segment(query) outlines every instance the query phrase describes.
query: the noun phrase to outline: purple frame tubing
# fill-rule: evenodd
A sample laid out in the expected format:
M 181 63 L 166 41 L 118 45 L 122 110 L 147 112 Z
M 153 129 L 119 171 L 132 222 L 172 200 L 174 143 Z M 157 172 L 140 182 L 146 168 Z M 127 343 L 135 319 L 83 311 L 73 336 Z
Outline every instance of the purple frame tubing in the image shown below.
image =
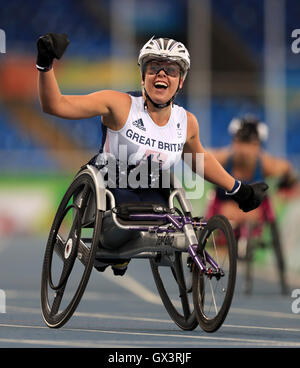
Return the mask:
M 165 214 L 133 214 L 129 216 L 133 220 L 149 221 L 158 220 L 166 220 L 170 223 L 174 225 L 176 229 L 165 229 L 161 229 L 158 225 L 154 225 L 154 227 L 157 233 L 161 232 L 165 232 L 169 233 L 178 230 L 182 231 L 185 225 L 190 224 L 195 226 L 202 227 L 206 226 L 207 222 L 205 221 L 192 221 L 191 217 L 172 215 L 167 213 Z M 205 265 L 197 254 L 198 245 L 194 244 L 188 246 L 188 252 L 191 256 L 193 260 L 196 264 L 200 271 L 206 274 L 210 273 L 209 269 Z M 219 272 L 223 274 L 222 270 L 211 256 L 204 250 L 205 257 L 208 263 L 214 268 L 214 272 Z M 137 230 L 142 231 L 148 231 L 150 226 L 142 226 Z M 153 231 L 153 226 L 151 226 L 151 227 Z

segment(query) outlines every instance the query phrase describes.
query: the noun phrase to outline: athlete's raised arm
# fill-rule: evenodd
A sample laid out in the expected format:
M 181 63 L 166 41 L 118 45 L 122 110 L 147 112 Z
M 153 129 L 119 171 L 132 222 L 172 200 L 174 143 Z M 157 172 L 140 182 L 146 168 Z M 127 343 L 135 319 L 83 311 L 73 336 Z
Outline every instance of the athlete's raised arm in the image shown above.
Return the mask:
M 85 95 L 63 95 L 60 90 L 52 67 L 54 58 L 60 59 L 65 51 L 69 43 L 66 35 L 50 33 L 44 36 L 40 37 L 37 43 L 38 53 L 36 66 L 39 71 L 38 80 L 38 92 L 41 106 L 44 112 L 60 117 L 70 119 L 78 119 L 87 118 L 99 115 L 109 118 L 112 128 L 118 129 L 123 119 L 118 117 L 126 116 L 129 110 L 131 101 L 128 95 L 121 92 L 109 90 L 104 90 Z

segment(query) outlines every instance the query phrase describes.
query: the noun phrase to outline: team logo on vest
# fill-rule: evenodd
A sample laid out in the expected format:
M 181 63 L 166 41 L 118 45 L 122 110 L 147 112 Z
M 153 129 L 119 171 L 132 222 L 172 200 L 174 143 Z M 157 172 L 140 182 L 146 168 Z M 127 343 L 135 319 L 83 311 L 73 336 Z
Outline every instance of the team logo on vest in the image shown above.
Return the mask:
M 177 123 L 177 130 L 176 128 L 177 134 L 177 138 L 181 138 L 182 136 L 182 131 L 180 123 Z
M 144 125 L 143 121 L 141 118 L 137 120 L 132 123 L 133 125 L 140 129 L 144 131 L 146 131 L 146 129 Z

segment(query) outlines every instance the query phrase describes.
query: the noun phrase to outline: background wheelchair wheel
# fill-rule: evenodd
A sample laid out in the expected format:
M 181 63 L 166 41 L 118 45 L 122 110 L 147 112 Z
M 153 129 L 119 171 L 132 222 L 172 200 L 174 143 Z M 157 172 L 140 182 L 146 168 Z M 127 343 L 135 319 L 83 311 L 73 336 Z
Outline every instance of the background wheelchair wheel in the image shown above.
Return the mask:
M 289 292 L 288 283 L 287 285 L 285 270 L 285 265 L 282 246 L 279 229 L 277 224 L 276 221 L 274 221 L 270 223 L 271 238 L 272 244 L 272 245 L 274 249 L 277 266 L 277 268 L 281 290 L 282 295 L 287 295 Z
M 268 222 L 268 226 L 270 233 L 270 241 L 272 250 L 274 254 L 276 265 L 276 271 L 278 276 L 280 288 L 283 295 L 287 295 L 289 292 L 288 284 L 286 278 L 284 257 L 280 235 L 280 233 L 276 221 Z M 247 242 L 247 246 L 245 276 L 245 294 L 251 294 L 253 287 L 253 272 L 255 256 L 255 251 L 261 246 L 255 238 L 249 236 Z M 251 236 L 251 230 L 250 233 Z
M 231 304 L 234 292 L 236 276 L 236 264 L 237 254 L 236 245 L 232 228 L 228 220 L 223 216 L 217 215 L 210 218 L 204 229 L 199 232 L 199 246 L 198 253 L 204 263 L 208 266 L 207 257 L 205 251 L 216 261 L 220 268 L 224 271 L 224 276 L 218 277 L 202 274 L 197 266 L 193 264 L 193 298 L 196 317 L 201 328 L 207 332 L 214 332 L 221 326 L 227 315 Z
M 249 237 L 247 240 L 246 250 L 245 265 L 245 278 L 244 293 L 248 295 L 250 295 L 252 291 L 253 287 L 253 267 L 254 257 L 256 246 L 256 240 Z
M 190 265 L 188 265 L 188 253 L 175 252 L 174 254 L 168 256 L 162 260 L 149 259 L 155 283 L 162 301 L 162 302 L 173 321 L 183 330 L 194 330 L 198 325 L 193 308 L 192 295 L 191 291 L 192 285 L 192 275 Z
M 49 236 L 45 252 L 42 272 L 41 287 L 41 300 L 42 314 L 45 322 L 49 327 L 58 328 L 62 326 L 67 322 L 74 312 L 82 296 L 88 282 L 93 265 L 102 222 L 102 212 L 97 210 L 96 201 L 96 193 L 94 183 L 90 175 L 85 173 L 78 176 L 72 183 L 65 194 L 61 202 L 55 217 Z

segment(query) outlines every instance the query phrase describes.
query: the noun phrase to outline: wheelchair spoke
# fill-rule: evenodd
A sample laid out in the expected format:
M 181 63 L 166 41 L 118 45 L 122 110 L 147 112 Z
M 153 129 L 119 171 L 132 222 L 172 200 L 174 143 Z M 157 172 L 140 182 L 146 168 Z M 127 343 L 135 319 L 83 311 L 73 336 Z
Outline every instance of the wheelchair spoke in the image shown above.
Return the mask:
M 216 257 L 217 263 L 220 267 L 220 265 L 218 256 L 218 252 L 217 250 L 215 238 L 214 233 L 212 233 L 213 245 Z
M 58 312 L 63 296 L 64 295 L 65 285 L 63 287 L 58 290 L 55 294 L 55 295 L 50 312 L 50 316 L 55 316 Z
M 171 268 L 173 269 L 176 276 L 176 279 L 178 283 L 179 293 L 180 298 L 185 319 L 188 319 L 191 313 L 188 299 L 186 291 L 186 285 L 183 272 L 181 256 L 178 254 L 176 254 L 175 263 L 175 268 Z
M 81 211 L 85 209 L 88 202 L 89 196 L 89 195 L 91 191 L 90 185 L 87 182 L 84 186 L 79 199 L 77 199 L 77 203 L 76 203 L 78 207 Z
M 87 264 L 89 258 L 90 252 L 90 250 L 86 245 L 82 239 L 81 239 L 79 243 L 77 255 L 77 257 L 84 266 Z
M 78 234 L 77 229 L 72 226 L 73 230 L 73 236 L 69 237 L 67 242 L 60 242 L 59 241 L 60 246 L 56 246 L 58 250 L 58 254 L 63 262 L 63 267 L 58 284 L 54 285 L 52 280 L 52 276 L 53 275 L 49 274 L 49 284 L 52 289 L 57 291 L 66 284 L 73 267 L 76 258 L 78 253 L 78 246 L 79 240 L 78 238 L 80 234 Z M 55 245 L 57 245 L 58 242 L 56 241 Z M 59 237 L 60 241 L 63 239 Z M 70 233 L 71 235 L 71 230 Z
M 211 305 L 208 309 L 207 313 L 211 312 L 212 305 L 214 308 L 217 315 L 218 311 L 218 310 L 215 297 L 215 292 L 218 285 L 215 282 L 215 287 L 214 289 L 212 283 L 211 279 L 207 278 L 210 288 L 211 293 L 211 297 L 212 301 L 211 300 Z M 212 236 L 215 250 L 217 261 L 218 259 L 215 243 L 214 235 L 212 232 Z M 206 254 L 206 252 L 204 252 L 204 255 L 205 263 L 207 263 Z
M 55 245 L 54 246 L 54 250 L 57 255 L 63 260 L 64 256 L 64 252 L 66 243 L 65 241 L 60 234 L 57 234 L 56 239 Z

